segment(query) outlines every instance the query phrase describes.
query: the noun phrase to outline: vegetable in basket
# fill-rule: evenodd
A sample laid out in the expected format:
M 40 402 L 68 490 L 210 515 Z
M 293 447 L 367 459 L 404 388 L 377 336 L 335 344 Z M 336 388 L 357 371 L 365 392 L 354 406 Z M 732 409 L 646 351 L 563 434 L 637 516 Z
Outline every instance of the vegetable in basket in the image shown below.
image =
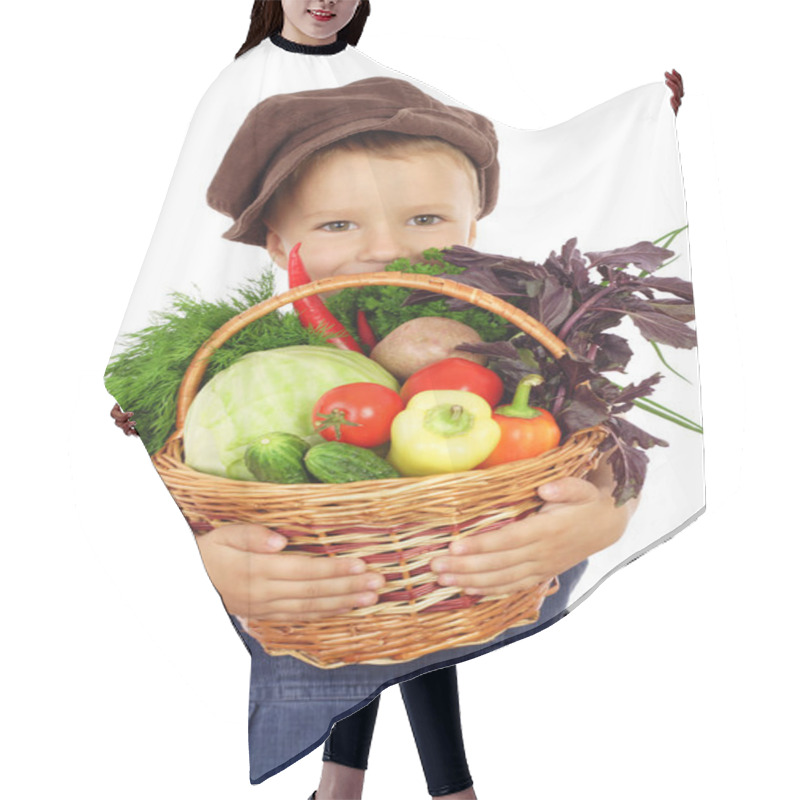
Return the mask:
M 294 307 L 304 327 L 327 331 L 329 337 L 328 342 L 342 349 L 363 353 L 361 347 L 326 306 L 322 299 L 316 295 L 294 301 Z M 306 271 L 299 254 L 301 243 L 297 242 L 290 252 L 288 260 L 288 277 L 290 289 L 310 283 L 310 279 Z
M 472 392 L 483 397 L 490 406 L 494 407 L 501 401 L 504 390 L 503 381 L 496 372 L 467 359 L 458 357 L 451 357 L 432 364 L 414 373 L 403 385 L 400 391 L 401 398 L 406 402 L 420 392 L 432 390 L 451 390 Z
M 466 391 L 433 390 L 420 392 L 410 400 L 405 410 L 396 416 L 392 425 L 391 438 L 392 444 L 387 460 L 404 476 L 419 476 L 471 470 L 489 456 L 500 440 L 500 426 L 492 418 L 492 408 L 482 396 Z
M 189 409 L 184 428 L 185 464 L 198 471 L 240 480 L 255 480 L 245 463 L 245 449 L 271 431 L 282 431 L 315 441 L 311 413 L 315 403 L 328 390 L 346 383 L 363 382 L 379 383 L 395 391 L 399 388 L 395 378 L 365 355 L 328 346 L 301 345 L 247 354 L 206 383 L 194 399 Z
M 481 355 L 457 352 L 454 348 L 463 343 L 475 344 L 483 342 L 479 334 L 471 327 L 456 320 L 440 317 L 420 317 L 408 321 L 400 325 L 379 342 L 370 352 L 370 356 L 400 380 L 405 380 L 418 371 L 431 364 L 456 355 L 482 365 L 486 364 L 487 358 Z
M 245 465 L 258 481 L 289 484 L 302 483 L 312 483 L 313 479 L 305 467 L 303 458 L 310 447 L 309 443 L 300 437 L 293 434 L 280 432 L 271 432 L 245 450 Z
M 312 416 L 314 430 L 328 441 L 339 441 L 367 448 L 377 447 L 389 441 L 392 421 L 405 405 L 399 394 L 383 384 L 360 382 L 344 384 L 328 391 L 314 405 Z
M 306 466 L 314 476 L 324 483 L 342 483 L 371 480 L 380 480 L 401 477 L 394 467 L 370 450 L 342 442 L 324 442 L 310 448 L 304 458 Z
M 556 421 L 550 412 L 543 408 L 529 406 L 530 389 L 544 380 L 537 374 L 526 377 L 519 384 L 511 405 L 499 406 L 494 410 L 493 418 L 501 428 L 500 442 L 487 459 L 478 466 L 484 468 L 523 459 L 533 458 L 557 447 L 560 443 L 561 433 Z

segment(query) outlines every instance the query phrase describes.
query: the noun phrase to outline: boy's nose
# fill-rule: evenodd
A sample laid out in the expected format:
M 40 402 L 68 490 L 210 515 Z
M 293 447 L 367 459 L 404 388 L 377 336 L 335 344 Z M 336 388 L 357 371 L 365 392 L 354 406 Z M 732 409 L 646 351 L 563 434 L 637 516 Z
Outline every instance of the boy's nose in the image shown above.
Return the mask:
M 361 261 L 376 264 L 375 269 L 381 269 L 387 264 L 400 258 L 412 256 L 411 248 L 404 243 L 401 237 L 387 228 L 371 231 L 364 241 L 359 256 Z

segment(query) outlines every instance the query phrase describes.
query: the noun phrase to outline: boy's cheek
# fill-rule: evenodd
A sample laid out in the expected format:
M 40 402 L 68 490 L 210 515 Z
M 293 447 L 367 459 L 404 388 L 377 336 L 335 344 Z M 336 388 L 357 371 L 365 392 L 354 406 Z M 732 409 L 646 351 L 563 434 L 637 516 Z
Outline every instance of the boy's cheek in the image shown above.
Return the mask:
M 338 251 L 330 244 L 321 244 L 315 241 L 311 241 L 301 247 L 300 254 L 307 274 L 312 281 L 333 277 L 347 272 L 346 266 L 348 262 L 349 253 L 342 253 Z
M 329 272 L 324 269 L 322 269 L 317 265 L 312 262 L 304 261 L 304 265 L 307 273 L 311 281 L 316 281 L 330 276 Z
M 326 265 L 320 265 L 313 250 L 307 247 L 301 247 L 300 256 L 305 270 L 311 281 L 315 281 L 333 274 L 335 267 L 326 268 Z M 267 249 L 273 263 L 285 271 L 288 271 L 288 250 L 285 244 L 269 246 L 270 239 L 268 237 L 268 245 Z

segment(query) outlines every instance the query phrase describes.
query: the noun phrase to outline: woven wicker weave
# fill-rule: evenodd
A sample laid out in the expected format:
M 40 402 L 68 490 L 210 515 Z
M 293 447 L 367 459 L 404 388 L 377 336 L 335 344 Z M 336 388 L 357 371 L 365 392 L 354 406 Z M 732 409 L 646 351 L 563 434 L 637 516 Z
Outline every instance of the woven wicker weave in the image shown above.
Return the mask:
M 543 504 L 536 491 L 541 484 L 566 476 L 584 477 L 595 465 L 605 432 L 599 427 L 577 432 L 559 447 L 540 456 L 487 469 L 421 477 L 336 484 L 276 484 L 231 480 L 195 471 L 184 465 L 182 447 L 183 428 L 188 408 L 198 390 L 209 356 L 229 338 L 254 320 L 300 298 L 343 288 L 370 285 L 392 285 L 426 290 L 462 299 L 506 318 L 542 343 L 557 359 L 567 352 L 566 346 L 546 328 L 519 309 L 485 292 L 439 277 L 406 273 L 384 272 L 322 279 L 271 298 L 230 319 L 200 348 L 186 372 L 179 392 L 175 432 L 152 461 L 192 528 L 198 532 L 229 523 L 250 522 L 262 524 L 285 535 L 289 542 L 283 552 L 302 552 L 328 557 L 345 555 L 360 558 L 387 578 L 376 605 L 300 624 L 248 619 L 247 629 L 270 655 L 291 655 L 317 667 L 332 668 L 355 663 L 383 664 L 404 662 L 440 650 L 488 642 L 510 628 L 536 623 L 543 600 L 559 588 L 556 578 L 532 589 L 507 595 L 467 596 L 456 587 L 441 587 L 429 565 L 435 556 L 446 553 L 450 542 L 477 533 L 494 530 L 534 513 Z

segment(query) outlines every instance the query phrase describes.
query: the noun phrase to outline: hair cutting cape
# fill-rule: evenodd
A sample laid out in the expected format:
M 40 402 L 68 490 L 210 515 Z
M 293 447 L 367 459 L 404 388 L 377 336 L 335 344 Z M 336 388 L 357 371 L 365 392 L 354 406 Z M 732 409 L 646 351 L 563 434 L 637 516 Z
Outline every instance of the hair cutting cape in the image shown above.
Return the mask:
M 252 658 L 249 726 L 251 782 L 262 782 L 322 744 L 335 722 L 364 706 L 388 686 L 527 637 L 564 616 L 610 574 L 692 522 L 705 509 L 698 373 L 686 217 L 673 111 L 663 82 L 633 89 L 554 127 L 535 131 L 504 126 L 414 78 L 395 72 L 348 45 L 336 52 L 292 51 L 273 36 L 227 66 L 207 91 L 194 115 L 152 240 L 121 326 L 106 374 L 106 388 L 133 418 L 157 470 L 197 537 L 222 524 L 254 520 L 287 536 L 287 549 L 321 557 L 358 556 L 387 578 L 377 605 L 306 624 L 230 615 Z M 308 154 L 362 130 L 385 130 L 440 139 L 467 155 L 477 178 L 476 239 L 442 255 L 453 267 L 442 277 L 501 299 L 538 321 L 567 345 L 565 362 L 516 326 L 492 327 L 497 307 L 468 323 L 497 348 L 483 362 L 502 379 L 505 404 L 524 375 L 539 374 L 529 405 L 550 408 L 562 429 L 561 447 L 540 456 L 482 470 L 478 443 L 469 466 L 456 460 L 456 444 L 426 430 L 445 465 L 432 465 L 430 476 L 409 471 L 413 435 L 369 452 L 401 477 L 369 477 L 353 484 L 340 455 L 326 457 L 342 482 L 328 482 L 311 472 L 307 455 L 324 440 L 312 427 L 312 407 L 322 394 L 342 383 L 373 382 L 398 390 L 405 382 L 368 358 L 367 336 L 350 313 L 362 309 L 379 339 L 425 305 L 379 305 L 389 294 L 373 287 L 372 305 L 334 306 L 360 352 L 309 340 L 290 303 L 251 323 L 254 332 L 249 346 L 246 329 L 192 361 L 204 342 L 241 311 L 289 290 L 286 270 L 276 265 L 263 245 L 265 204 Z M 621 502 L 637 495 L 640 503 L 620 540 L 543 584 L 503 596 L 475 596 L 437 584 L 428 562 L 457 538 L 490 534 L 537 511 L 536 485 L 569 473 L 585 476 L 601 454 L 613 461 Z M 355 225 L 330 237 L 368 235 L 355 210 L 322 222 L 354 221 Z M 435 317 L 474 307 L 428 294 L 439 301 Z M 293 434 L 276 461 L 267 441 L 275 432 Z M 305 476 L 305 483 L 282 483 L 289 462 Z M 563 449 L 578 436 L 576 467 Z M 393 208 L 394 192 L 371 206 Z M 581 439 L 582 432 L 600 427 L 599 439 Z M 363 272 L 350 264 L 337 275 Z M 385 162 L 402 172 L 404 159 Z M 413 214 L 435 214 L 423 204 Z

